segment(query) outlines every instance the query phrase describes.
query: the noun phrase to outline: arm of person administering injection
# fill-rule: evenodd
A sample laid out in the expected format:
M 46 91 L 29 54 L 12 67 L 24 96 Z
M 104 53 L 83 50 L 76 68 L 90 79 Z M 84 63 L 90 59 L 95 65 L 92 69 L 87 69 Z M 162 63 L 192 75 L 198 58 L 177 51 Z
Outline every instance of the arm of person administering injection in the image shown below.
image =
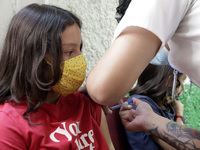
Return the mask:
M 126 129 L 130 131 L 144 131 L 149 132 L 154 135 L 158 137 L 172 146 L 178 149 L 200 149 L 200 130 L 193 129 L 179 124 L 169 120 L 154 113 L 151 108 L 148 104 L 137 99 L 133 99 L 133 104 L 136 106 L 136 110 L 133 110 L 131 105 L 123 105 L 120 110 L 120 116 L 123 124 Z
M 109 105 L 116 104 L 118 100 L 122 98 L 131 88 L 134 84 L 136 80 L 144 69 L 149 63 L 156 54 L 159 49 L 161 45 L 161 41 L 156 35 L 149 31 L 145 29 L 136 26 L 132 26 L 124 29 L 108 50 L 106 54 L 102 57 L 94 68 L 90 73 L 86 81 L 87 90 L 92 99 L 98 103 L 105 105 Z
M 173 107 L 176 113 L 176 116 L 183 116 L 184 109 L 184 105 L 182 104 L 180 100 L 175 100 L 173 103 Z M 173 150 L 176 149 L 172 147 L 164 141 L 157 136 L 153 135 L 151 137 L 164 149 L 168 149 Z M 174 121 L 179 124 L 182 125 L 184 125 L 185 121 L 184 122 L 184 118 L 175 117 L 175 120 Z

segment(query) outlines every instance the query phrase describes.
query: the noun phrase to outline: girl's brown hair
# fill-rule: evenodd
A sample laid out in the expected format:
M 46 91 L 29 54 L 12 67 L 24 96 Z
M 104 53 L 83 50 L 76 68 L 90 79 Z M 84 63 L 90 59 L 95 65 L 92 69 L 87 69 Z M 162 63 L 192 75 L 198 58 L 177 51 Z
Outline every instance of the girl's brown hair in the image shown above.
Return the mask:
M 28 120 L 28 113 L 37 111 L 46 98 L 49 91 L 49 87 L 53 86 L 60 79 L 61 75 L 60 65 L 62 56 L 61 41 L 61 36 L 64 30 L 69 26 L 76 24 L 81 28 L 81 24 L 79 19 L 74 15 L 70 12 L 54 6 L 47 5 L 31 4 L 21 10 L 13 17 L 9 26 L 3 47 L 0 63 L 0 103 L 5 103 L 5 101 L 13 101 L 17 102 L 22 101 L 23 96 L 27 98 L 27 111 L 23 114 Z M 48 55 L 51 59 L 52 68 L 46 63 L 45 58 Z

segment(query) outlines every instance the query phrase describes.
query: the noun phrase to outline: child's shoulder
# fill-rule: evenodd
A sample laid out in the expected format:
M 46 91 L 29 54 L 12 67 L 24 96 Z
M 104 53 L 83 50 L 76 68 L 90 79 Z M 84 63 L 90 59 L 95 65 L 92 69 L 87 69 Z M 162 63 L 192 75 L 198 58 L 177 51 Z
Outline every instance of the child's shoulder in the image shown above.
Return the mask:
M 74 92 L 74 93 L 70 95 L 73 99 L 76 99 L 81 101 L 85 100 L 83 101 L 93 102 L 91 98 L 86 94 L 81 93 L 78 91 Z
M 100 105 L 93 101 L 89 96 L 89 95 L 81 93 L 78 91 L 75 92 L 68 97 L 68 98 L 71 97 L 71 101 L 72 99 L 75 103 L 75 101 L 80 104 L 91 105 L 92 107 L 96 107 L 100 106 Z
M 9 102 L 5 102 L 4 104 L 0 104 L 0 112 L 3 113 L 10 115 L 8 116 L 13 116 L 15 117 L 19 115 L 21 115 L 19 116 L 23 115 L 27 108 L 26 104 L 25 102 L 17 103 L 13 101 Z
M 25 120 L 23 116 L 23 115 L 27 108 L 26 109 L 26 104 L 24 103 L 20 104 L 13 102 L 7 102 L 3 104 L 0 104 L 0 122 L 5 124 L 9 124 L 8 123 L 12 125 L 18 126 L 18 124 L 22 124 L 26 123 L 23 121 Z

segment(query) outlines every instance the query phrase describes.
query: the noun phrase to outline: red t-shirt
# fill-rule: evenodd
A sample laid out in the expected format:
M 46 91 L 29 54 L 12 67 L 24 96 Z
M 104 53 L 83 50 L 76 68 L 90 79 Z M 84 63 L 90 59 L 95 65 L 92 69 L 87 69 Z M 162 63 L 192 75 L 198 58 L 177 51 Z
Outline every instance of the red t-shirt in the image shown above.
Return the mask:
M 27 110 L 26 103 L 17 104 L 14 102 L 10 102 L 0 105 L 0 149 L 4 150 L 13 149 L 19 149 L 42 150 L 46 149 L 51 150 L 82 150 L 80 149 L 89 150 L 105 150 L 109 149 L 103 135 L 100 130 L 101 114 L 101 106 L 95 103 L 84 95 L 77 92 L 72 94 L 65 97 L 60 97 L 56 105 L 44 103 L 41 107 L 37 112 L 30 115 L 30 121 L 34 123 L 38 123 L 41 125 L 32 125 L 23 117 L 23 113 Z

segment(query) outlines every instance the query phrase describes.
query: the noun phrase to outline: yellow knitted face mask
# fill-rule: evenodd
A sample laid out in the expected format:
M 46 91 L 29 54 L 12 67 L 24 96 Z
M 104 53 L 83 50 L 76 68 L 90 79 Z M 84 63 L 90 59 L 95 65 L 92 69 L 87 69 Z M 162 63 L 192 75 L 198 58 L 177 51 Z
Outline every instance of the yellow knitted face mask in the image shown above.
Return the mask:
M 53 91 L 63 96 L 66 96 L 76 91 L 82 84 L 85 78 L 86 74 L 86 70 L 87 64 L 85 59 L 83 55 L 81 55 L 83 54 L 79 55 L 63 62 L 62 63 L 60 67 L 63 72 L 61 79 L 59 80 L 57 84 L 52 87 Z

